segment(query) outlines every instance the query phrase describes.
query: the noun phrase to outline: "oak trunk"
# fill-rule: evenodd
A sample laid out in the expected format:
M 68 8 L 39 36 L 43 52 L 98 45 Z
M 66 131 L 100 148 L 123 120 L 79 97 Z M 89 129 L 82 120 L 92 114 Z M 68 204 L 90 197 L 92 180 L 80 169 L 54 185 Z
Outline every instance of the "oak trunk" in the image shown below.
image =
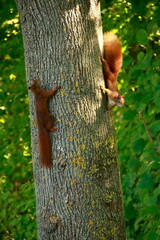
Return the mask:
M 37 80 L 40 75 L 41 86 L 45 89 L 50 90 L 57 86 L 61 86 L 61 90 L 49 101 L 49 110 L 55 117 L 55 126 L 58 132 L 50 133 L 52 148 L 52 155 L 53 167 L 49 169 L 42 168 L 39 163 L 39 158 L 35 104 L 33 94 L 29 91 L 32 143 L 33 167 L 36 190 L 38 239 L 43 240 L 55 239 L 56 240 L 97 240 L 101 239 L 108 240 L 125 240 L 125 229 L 119 169 L 117 157 L 115 134 L 111 113 L 106 113 L 106 98 L 101 95 L 100 86 L 104 84 L 101 62 L 99 57 L 102 50 L 102 31 L 99 1 L 95 0 L 24 0 L 16 0 L 20 16 L 24 44 L 27 86 L 30 87 L 32 79 Z

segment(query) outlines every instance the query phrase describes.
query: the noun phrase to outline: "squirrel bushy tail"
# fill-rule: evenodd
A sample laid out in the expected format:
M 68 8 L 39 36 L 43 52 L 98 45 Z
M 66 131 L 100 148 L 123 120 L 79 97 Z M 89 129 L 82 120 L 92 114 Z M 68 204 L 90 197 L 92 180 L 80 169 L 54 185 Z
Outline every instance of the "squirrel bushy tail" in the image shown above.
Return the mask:
M 119 72 L 122 66 L 122 60 L 123 58 L 121 49 L 121 45 L 118 38 L 115 34 L 111 32 L 108 32 L 104 34 L 104 58 L 107 62 L 112 73 L 116 74 L 116 76 Z
M 42 167 L 49 168 L 52 166 L 52 153 L 50 139 L 49 132 L 42 126 L 40 127 L 39 125 L 38 130 L 38 142 L 40 154 L 40 162 Z

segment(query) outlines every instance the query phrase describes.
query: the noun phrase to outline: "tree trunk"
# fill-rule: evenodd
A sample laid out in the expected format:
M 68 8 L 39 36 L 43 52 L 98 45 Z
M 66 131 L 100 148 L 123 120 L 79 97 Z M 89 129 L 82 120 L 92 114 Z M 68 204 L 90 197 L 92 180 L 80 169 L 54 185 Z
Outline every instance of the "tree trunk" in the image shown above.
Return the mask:
M 110 240 L 114 239 L 121 240 L 125 239 L 125 229 L 119 169 L 116 150 L 115 133 L 111 113 L 106 113 L 106 98 L 101 96 L 100 85 L 104 83 L 102 69 L 99 57 L 101 53 L 102 43 L 102 33 L 99 1 L 95 0 L 63 0 L 59 1 L 55 0 L 16 0 L 21 22 L 24 43 L 26 70 L 27 85 L 30 86 L 32 79 L 37 80 L 39 74 L 42 88 L 49 90 L 61 85 L 61 89 L 49 102 L 49 110 L 55 117 L 55 126 L 58 132 L 50 133 L 52 148 L 52 155 L 53 167 L 50 169 L 41 168 L 39 161 L 37 131 L 34 96 L 29 91 L 31 126 L 33 164 L 36 189 L 38 234 L 38 239 L 45 240 L 51 239 L 60 240 L 83 240 L 87 239 L 91 240 L 106 239 Z

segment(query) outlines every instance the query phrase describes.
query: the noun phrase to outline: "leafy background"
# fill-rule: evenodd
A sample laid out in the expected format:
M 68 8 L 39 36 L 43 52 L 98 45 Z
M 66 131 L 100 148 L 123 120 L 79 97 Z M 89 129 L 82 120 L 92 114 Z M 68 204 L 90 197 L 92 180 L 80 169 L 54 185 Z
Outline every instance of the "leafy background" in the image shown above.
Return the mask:
M 160 212 L 158 199 L 160 195 L 159 177 L 160 175 L 159 167 L 160 159 L 160 29 L 160 3 L 158 0 L 150 1 L 143 0 L 139 1 L 131 0 L 127 1 L 123 0 L 106 1 L 102 0 L 102 7 L 103 27 L 104 31 L 113 31 L 118 34 L 123 44 L 124 58 L 123 68 L 119 76 L 119 87 L 121 92 L 125 95 L 126 105 L 123 109 L 116 109 L 114 113 L 114 118 L 117 131 L 117 136 L 119 152 L 119 158 L 121 166 L 122 185 L 123 189 L 125 211 L 127 230 L 127 239 L 146 240 L 156 240 L 160 239 Z
M 14 1 L 6 1 L 0 0 L 0 22 L 1 26 L 0 45 L 0 95 L 0 140 L 1 138 L 0 151 L 1 164 L 0 171 L 0 188 L 1 192 L 0 197 L 0 239 L 36 239 L 35 203 L 35 194 L 32 169 L 30 149 L 30 136 L 29 115 L 27 91 L 25 76 L 22 39 L 17 11 Z
M 127 240 L 156 240 L 160 239 L 160 226 L 159 221 L 160 217 L 159 200 L 160 191 L 159 180 L 160 173 L 159 169 L 160 155 L 160 62 L 160 4 L 158 0 L 142 0 L 137 2 L 136 0 L 101 0 L 103 25 L 104 31 L 114 31 L 119 37 L 123 45 L 124 59 L 123 68 L 119 76 L 119 88 L 121 93 L 125 95 L 126 105 L 123 109 L 115 108 L 113 114 L 116 127 L 120 161 L 127 230 Z M 0 137 L 2 140 L 0 146 L 1 165 L 0 172 L 0 187 L 1 191 L 0 200 L 0 206 L 2 206 L 0 212 L 0 239 L 36 239 L 35 196 L 30 149 L 30 134 L 27 89 L 25 81 L 24 61 L 22 39 L 17 11 L 14 1 L 0 0 L 1 45 L 0 50 L 1 69 L 0 82 Z

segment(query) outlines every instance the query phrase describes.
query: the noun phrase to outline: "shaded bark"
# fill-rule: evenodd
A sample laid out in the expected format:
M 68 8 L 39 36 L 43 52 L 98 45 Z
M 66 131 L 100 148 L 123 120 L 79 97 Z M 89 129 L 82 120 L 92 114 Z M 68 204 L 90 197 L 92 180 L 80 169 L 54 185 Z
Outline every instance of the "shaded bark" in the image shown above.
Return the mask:
M 52 153 L 53 167 L 50 169 L 41 168 L 39 161 L 37 130 L 35 108 L 33 95 L 29 92 L 30 106 L 33 162 L 36 189 L 37 211 L 38 233 L 39 239 L 55 239 L 59 240 L 84 239 L 94 240 L 98 239 L 121 240 L 125 239 L 125 231 L 120 182 L 119 168 L 117 160 L 115 133 L 111 113 L 106 114 L 106 99 L 102 97 L 100 86 L 104 83 L 101 64 L 99 58 L 102 46 L 102 34 L 99 1 L 92 0 L 88 1 L 84 0 L 79 1 L 61 0 L 63 1 L 51 0 L 47 1 L 43 0 L 16 0 L 17 5 L 20 15 L 24 43 L 26 70 L 27 85 L 30 85 L 32 79 L 37 80 L 39 73 L 42 87 L 48 90 L 52 89 L 57 86 L 61 86 L 61 90 L 49 103 L 49 110 L 55 117 L 55 126 L 57 129 L 57 133 L 50 133 L 52 144 Z

